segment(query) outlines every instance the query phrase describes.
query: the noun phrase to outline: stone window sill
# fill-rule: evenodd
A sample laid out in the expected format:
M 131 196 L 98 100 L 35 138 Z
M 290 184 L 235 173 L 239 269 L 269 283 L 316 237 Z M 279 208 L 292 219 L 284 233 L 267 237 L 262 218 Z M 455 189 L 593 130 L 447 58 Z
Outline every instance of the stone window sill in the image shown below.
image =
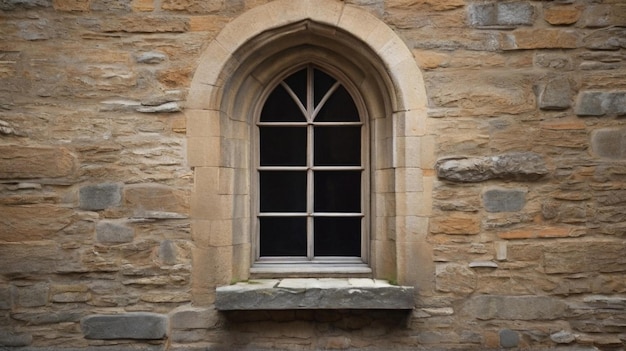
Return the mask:
M 362 278 L 326 278 L 320 279 L 308 278 L 306 279 L 265 279 L 251 280 L 217 288 L 215 307 L 221 311 L 256 310 L 324 309 L 386 309 L 409 310 L 414 308 L 414 288 L 410 286 L 398 286 L 392 285 L 386 281 Z

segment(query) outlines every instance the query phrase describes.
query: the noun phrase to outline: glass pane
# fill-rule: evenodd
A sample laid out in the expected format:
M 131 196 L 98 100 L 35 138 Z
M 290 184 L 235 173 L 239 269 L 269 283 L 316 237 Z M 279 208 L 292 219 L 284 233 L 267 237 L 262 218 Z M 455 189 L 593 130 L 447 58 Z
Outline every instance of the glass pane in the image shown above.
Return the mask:
M 350 212 L 357 213 L 361 212 L 361 171 L 318 171 L 314 173 L 314 212 Z
M 306 134 L 306 127 L 259 127 L 260 137 L 260 166 L 306 166 L 306 151 L 307 145 Z
M 314 256 L 352 256 L 361 257 L 361 217 L 318 217 L 314 219 Z
M 340 86 L 326 102 L 315 118 L 315 122 L 356 122 L 360 121 L 358 111 L 354 102 L 351 96 L 343 86 Z
M 307 256 L 306 217 L 260 217 L 260 256 Z
M 260 171 L 260 208 L 261 212 L 306 212 L 306 172 L 274 171 Z
M 314 71 L 314 106 L 316 107 L 332 86 L 336 81 L 335 79 L 324 72 L 316 69 Z
M 292 90 L 298 97 L 303 106 L 306 106 L 307 77 L 307 69 L 305 68 L 293 74 L 284 80 L 285 82 Z
M 314 132 L 314 165 L 318 166 L 341 165 L 348 165 L 357 166 L 361 165 L 361 126 L 342 126 L 340 127 L 315 127 Z
M 300 109 L 294 100 L 282 86 L 278 85 L 269 96 L 263 107 L 260 120 L 262 122 L 305 122 L 306 120 Z

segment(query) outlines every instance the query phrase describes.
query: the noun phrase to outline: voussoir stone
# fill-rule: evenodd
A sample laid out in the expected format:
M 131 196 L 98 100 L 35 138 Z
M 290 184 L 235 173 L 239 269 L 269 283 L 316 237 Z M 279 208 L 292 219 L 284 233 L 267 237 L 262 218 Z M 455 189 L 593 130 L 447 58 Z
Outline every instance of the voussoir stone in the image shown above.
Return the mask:
M 155 313 L 139 312 L 114 315 L 93 315 L 85 317 L 81 320 L 81 326 L 84 337 L 88 339 L 110 340 L 115 339 L 138 339 L 149 340 L 162 339 L 167 336 L 168 326 L 168 321 L 167 316 Z
M 522 152 L 518 153 L 510 153 L 493 156 L 479 157 L 451 157 L 438 160 L 435 166 L 437 172 L 437 176 L 441 179 L 457 182 L 479 182 L 494 179 L 501 179 L 523 181 L 534 181 L 548 174 L 548 170 L 545 162 L 542 156 L 538 154 L 530 152 Z

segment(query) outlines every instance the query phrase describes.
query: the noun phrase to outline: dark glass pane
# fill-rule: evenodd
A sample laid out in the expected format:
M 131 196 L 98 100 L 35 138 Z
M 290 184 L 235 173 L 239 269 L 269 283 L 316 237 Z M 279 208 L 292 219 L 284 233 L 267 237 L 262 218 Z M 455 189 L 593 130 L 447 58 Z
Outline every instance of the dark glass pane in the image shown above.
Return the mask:
M 269 96 L 263 107 L 260 120 L 262 122 L 305 122 L 306 120 L 302 112 L 293 99 L 281 85 L 278 85 Z
M 314 106 L 316 107 L 332 86 L 336 81 L 335 79 L 324 72 L 316 69 L 314 71 Z
M 306 106 L 307 79 L 307 69 L 305 68 L 291 75 L 283 81 L 291 88 L 298 97 L 303 106 Z
M 260 136 L 260 166 L 306 166 L 306 154 L 307 144 L 306 127 L 266 127 L 264 126 L 259 128 Z
M 361 165 L 361 126 L 343 126 L 339 127 L 315 127 L 314 132 L 314 165 L 318 166 L 327 165 L 352 165 L 357 166 Z
M 340 86 L 326 102 L 315 118 L 315 122 L 356 122 L 360 121 L 358 111 L 354 102 L 351 96 L 343 86 Z
M 260 217 L 260 256 L 307 256 L 307 250 L 306 217 Z
M 260 171 L 260 208 L 261 212 L 306 212 L 306 172 L 272 171 Z
M 361 212 L 361 171 L 318 171 L 314 173 L 314 212 Z
M 314 256 L 352 256 L 361 257 L 361 217 L 318 217 L 314 219 Z

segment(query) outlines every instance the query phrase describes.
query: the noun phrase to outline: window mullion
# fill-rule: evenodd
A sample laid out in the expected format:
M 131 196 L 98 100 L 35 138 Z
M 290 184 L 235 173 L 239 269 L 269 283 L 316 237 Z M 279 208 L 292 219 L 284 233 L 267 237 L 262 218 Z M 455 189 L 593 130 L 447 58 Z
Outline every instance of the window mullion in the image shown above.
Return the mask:
M 312 215 L 314 211 L 314 179 L 313 168 L 314 159 L 313 154 L 314 150 L 313 121 L 314 100 L 313 77 L 313 69 L 310 64 L 307 69 L 307 112 L 306 116 L 308 124 L 307 127 L 307 207 L 307 258 L 312 261 L 314 257 L 314 219 Z

